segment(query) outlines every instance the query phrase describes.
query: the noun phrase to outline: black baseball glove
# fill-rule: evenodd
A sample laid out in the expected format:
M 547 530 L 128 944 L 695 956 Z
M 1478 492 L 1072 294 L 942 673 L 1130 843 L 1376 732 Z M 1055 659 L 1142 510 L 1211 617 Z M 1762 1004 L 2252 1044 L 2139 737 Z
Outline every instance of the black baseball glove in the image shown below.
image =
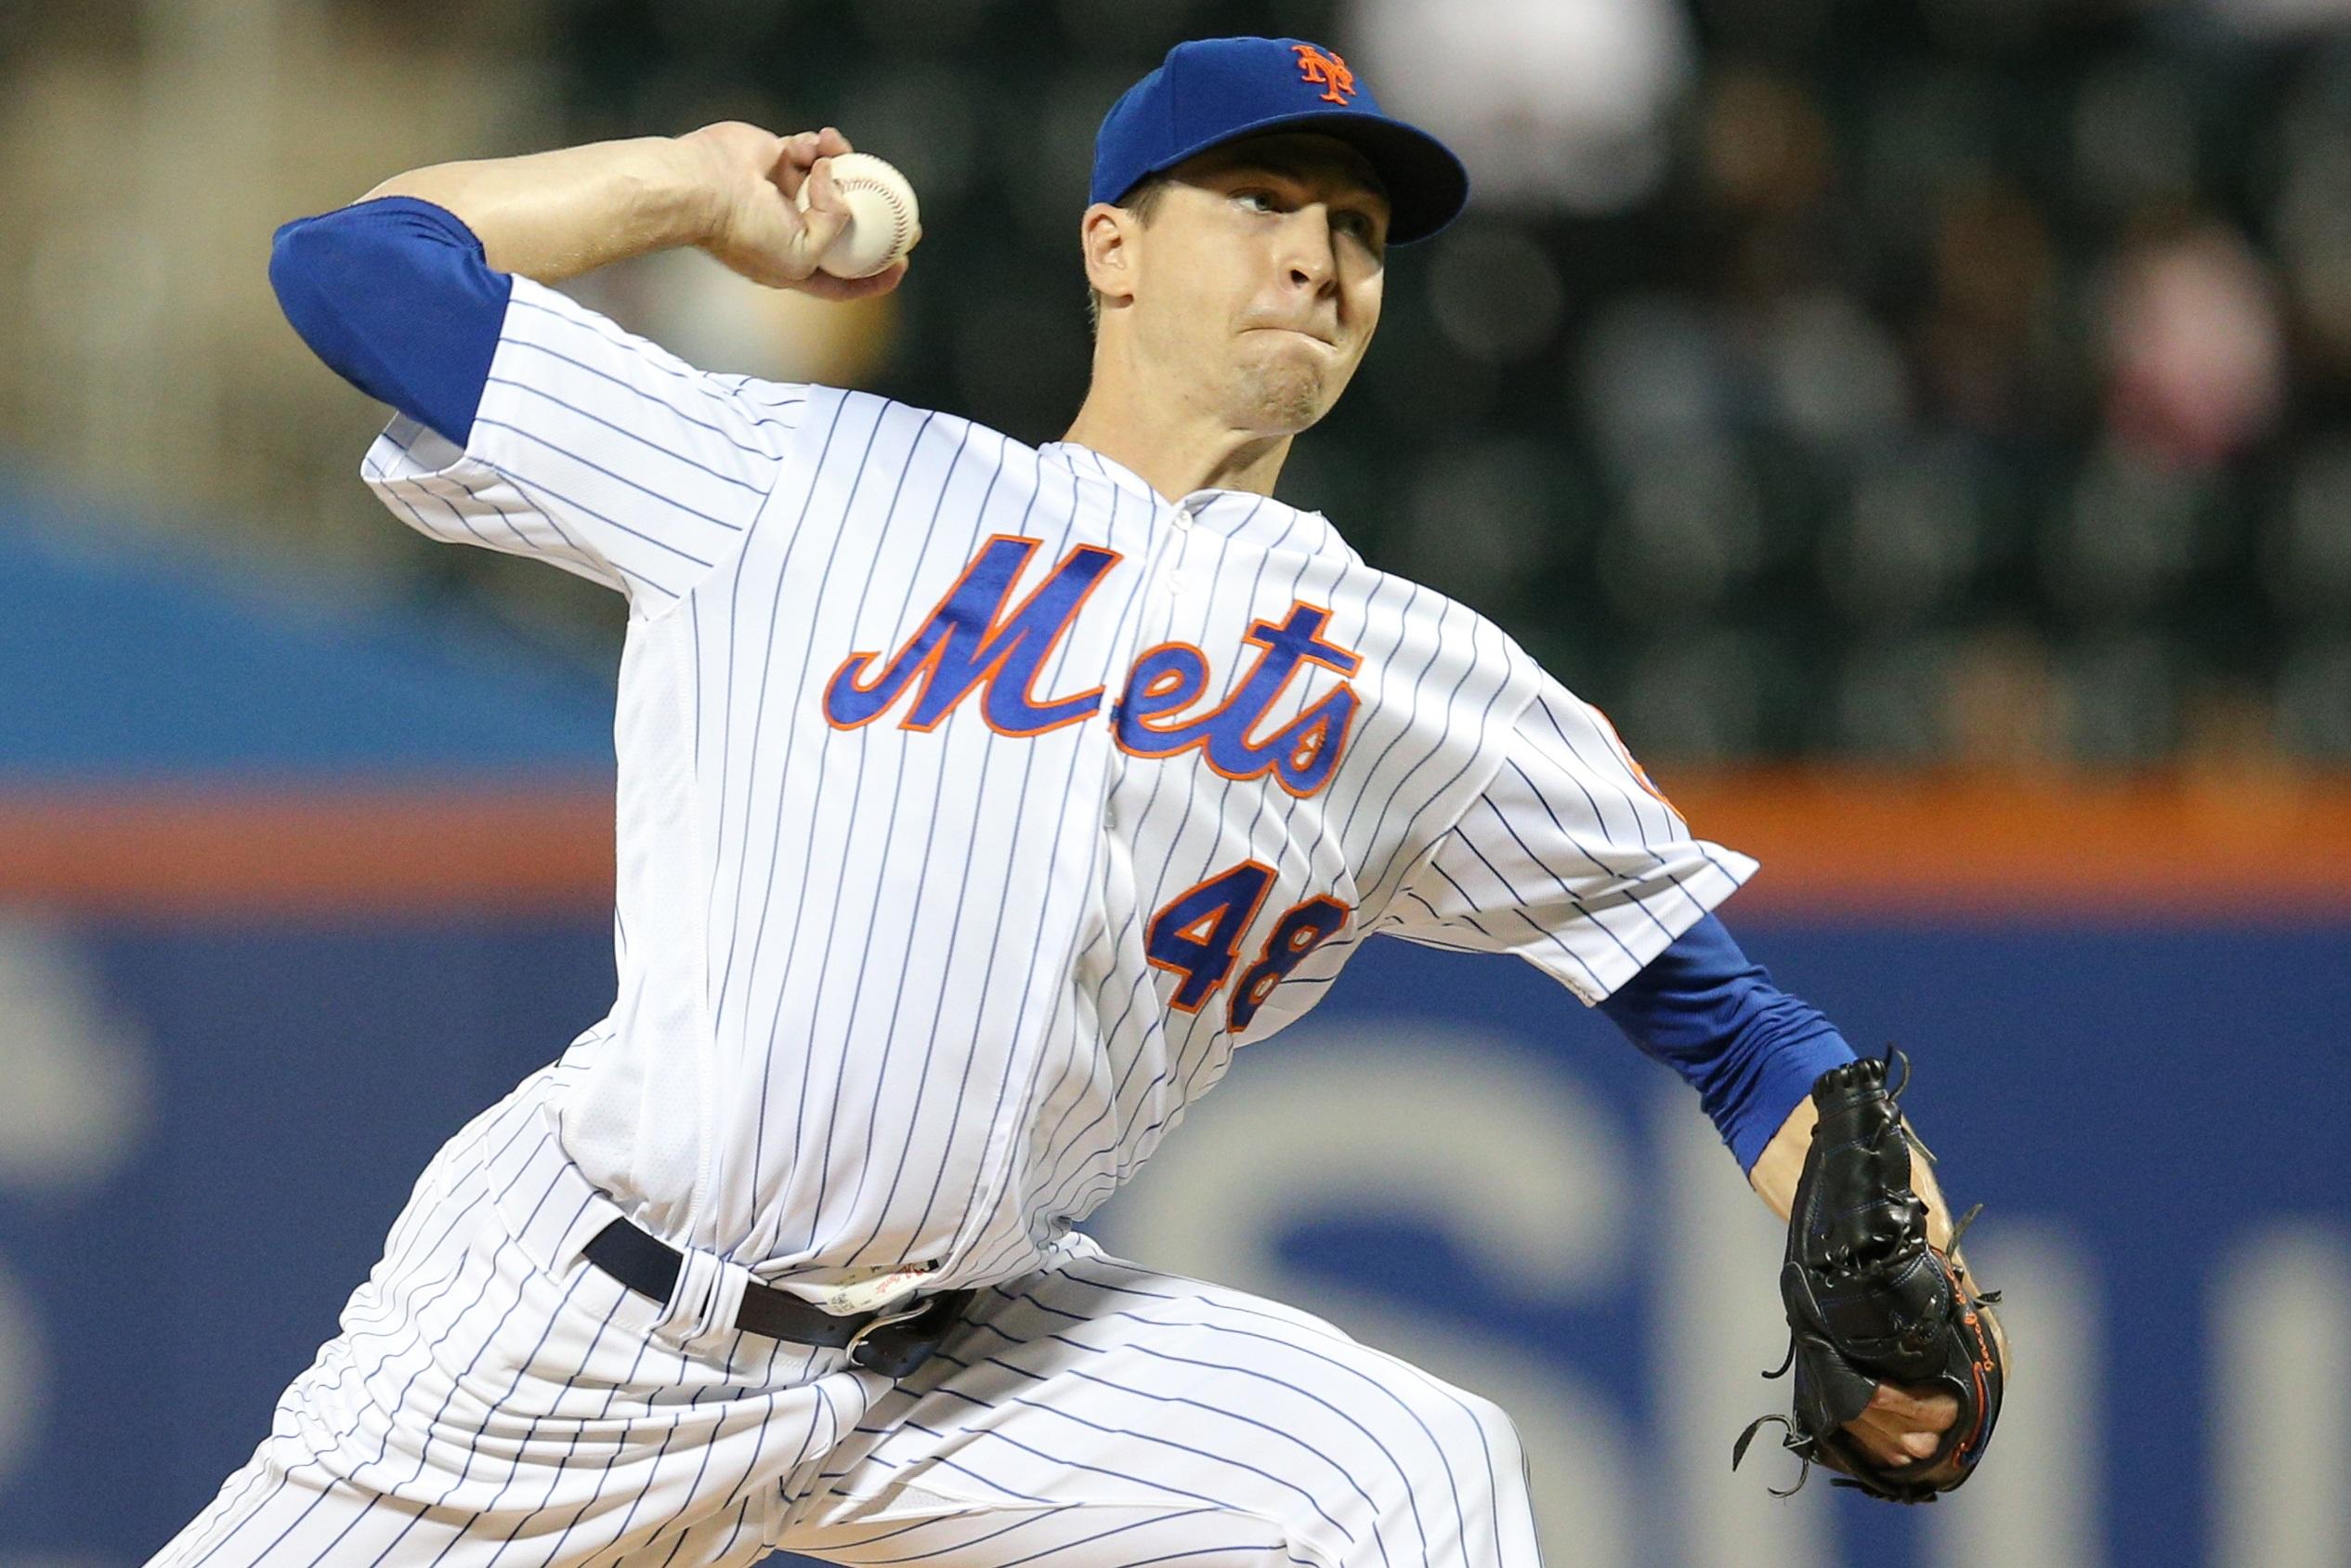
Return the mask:
M 1794 1371 L 1794 1416 L 1763 1418 L 1749 1426 L 1733 1445 L 1735 1469 L 1758 1428 L 1772 1420 L 1786 1428 L 1785 1448 L 1809 1464 L 1841 1471 L 1845 1484 L 1896 1502 L 1928 1502 L 1970 1477 L 1993 1430 L 2002 1397 L 2005 1368 L 1984 1306 L 1997 1295 L 1975 1293 L 1956 1248 L 1972 1212 L 1959 1223 L 1947 1255 L 1928 1246 L 1925 1205 L 1913 1188 L 1913 1150 L 1927 1154 L 1903 1124 L 1896 1103 L 1902 1085 L 1887 1088 L 1887 1058 L 1843 1065 L 1822 1075 L 1811 1091 L 1820 1117 L 1796 1195 L 1780 1287 L 1793 1336 L 1788 1361 L 1771 1378 Z M 1916 1391 L 1950 1392 L 1959 1412 L 1934 1456 L 1895 1469 L 1871 1457 L 1844 1428 L 1866 1408 L 1881 1380 Z

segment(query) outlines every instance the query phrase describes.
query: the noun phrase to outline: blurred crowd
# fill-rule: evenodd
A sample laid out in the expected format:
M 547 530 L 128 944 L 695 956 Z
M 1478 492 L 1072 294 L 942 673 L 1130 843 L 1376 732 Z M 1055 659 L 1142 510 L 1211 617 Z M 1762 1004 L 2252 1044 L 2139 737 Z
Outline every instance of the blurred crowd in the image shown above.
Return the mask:
M 445 0 L 63 0 L 0 27 L 7 164 L 55 153 L 72 88 L 115 70 L 135 117 L 160 93 L 213 135 L 173 150 L 181 177 L 237 179 L 198 228 L 224 250 L 192 339 L 169 359 L 176 230 L 136 233 L 99 285 L 54 225 L 103 210 L 59 165 L 1 248 L 1 458 L 145 496 L 314 555 L 349 556 L 399 591 L 477 596 L 540 642 L 587 647 L 611 608 L 450 551 L 394 542 L 350 480 L 369 411 L 307 367 L 257 286 L 267 228 L 413 163 L 744 117 L 790 129 L 831 122 L 907 170 L 923 198 L 926 240 L 896 299 L 844 314 L 760 297 L 697 256 L 625 268 L 585 291 L 621 320 L 715 367 L 849 380 L 1042 440 L 1059 436 L 1083 388 L 1089 343 L 1074 241 L 1094 124 L 1116 94 L 1180 37 L 1264 31 L 1330 42 L 1386 104 L 1454 139 L 1479 182 L 1472 214 L 1443 239 L 1394 255 L 1381 338 L 1335 416 L 1298 446 L 1286 497 L 1326 511 L 1368 556 L 1486 608 L 1659 760 L 1808 759 L 2029 769 L 2351 766 L 2351 18 L 2337 0 L 2215 0 L 2212 5 L 1947 0 L 531 0 L 492 7 Z M 164 75 L 159 46 L 221 73 L 212 94 Z M 114 402 L 203 398 L 204 414 L 106 415 Z M 176 184 L 142 210 L 166 226 L 191 198 Z M 103 167 L 105 124 L 63 146 Z M 235 70 L 262 29 L 273 71 Z

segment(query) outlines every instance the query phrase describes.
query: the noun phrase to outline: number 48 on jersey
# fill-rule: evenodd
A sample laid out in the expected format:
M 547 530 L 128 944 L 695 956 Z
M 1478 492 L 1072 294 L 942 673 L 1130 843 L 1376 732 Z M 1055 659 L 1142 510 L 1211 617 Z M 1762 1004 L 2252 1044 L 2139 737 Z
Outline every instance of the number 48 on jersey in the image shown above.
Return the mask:
M 1182 976 L 1170 1004 L 1187 1013 L 1199 1013 L 1231 975 L 1246 935 L 1277 877 L 1273 869 L 1253 859 L 1241 862 L 1178 895 L 1156 912 L 1148 930 L 1146 950 L 1150 964 Z M 1326 895 L 1296 903 L 1281 915 L 1252 962 L 1233 987 L 1227 1002 L 1227 1024 L 1235 1034 L 1246 1030 L 1280 981 L 1320 945 L 1345 926 L 1352 907 Z

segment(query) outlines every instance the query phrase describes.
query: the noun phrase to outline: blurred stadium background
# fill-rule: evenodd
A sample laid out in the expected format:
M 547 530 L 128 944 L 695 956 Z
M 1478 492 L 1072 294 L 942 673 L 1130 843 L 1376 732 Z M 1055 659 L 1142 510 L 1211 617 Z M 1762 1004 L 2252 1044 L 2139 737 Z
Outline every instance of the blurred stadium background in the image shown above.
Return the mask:
M 0 1564 L 139 1562 L 251 1448 L 433 1145 L 609 1002 L 609 689 L 620 604 L 565 575 L 411 536 L 362 494 L 354 471 L 380 412 L 313 363 L 279 318 L 261 270 L 270 229 L 413 164 L 743 117 L 787 128 L 833 123 L 910 174 L 928 235 L 898 295 L 851 310 L 759 294 L 696 255 L 654 258 L 581 283 L 590 302 L 710 367 L 858 385 L 1048 440 L 1078 405 L 1088 351 L 1073 241 L 1093 126 L 1116 93 L 1185 35 L 1299 33 L 1336 46 L 1388 104 L 1454 139 L 1480 189 L 1457 230 L 1393 258 L 1382 338 L 1338 413 L 1298 449 L 1285 496 L 1327 512 L 1370 558 L 1484 608 L 1618 725 L 1699 826 L 1770 868 L 1728 912 L 1753 949 L 1865 1042 L 1900 1038 L 1921 1057 L 1921 1110 L 1963 1196 L 1991 1200 L 1979 1262 L 2011 1291 L 2027 1370 L 1991 1470 L 1951 1504 L 1901 1516 L 1727 1472 L 1730 1436 L 1776 1401 L 1772 1235 L 1677 1088 L 1530 973 L 1404 951 L 1359 967 L 1295 1039 L 1254 1054 L 1103 1227 L 1117 1246 L 1300 1301 L 1506 1400 L 1525 1425 L 1555 1564 L 2351 1564 L 2351 1072 L 2341 1000 L 2351 974 L 2351 2 L 2314 0 L 17 0 L 0 10 Z

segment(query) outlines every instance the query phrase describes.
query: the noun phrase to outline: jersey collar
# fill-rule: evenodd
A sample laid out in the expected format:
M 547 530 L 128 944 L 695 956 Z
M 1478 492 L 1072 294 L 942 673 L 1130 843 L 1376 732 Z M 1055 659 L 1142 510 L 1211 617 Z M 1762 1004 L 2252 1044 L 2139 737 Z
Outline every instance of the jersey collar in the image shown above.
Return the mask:
M 1050 442 L 1039 450 L 1066 464 L 1079 478 L 1100 478 L 1124 494 L 1153 504 L 1156 516 L 1177 527 L 1197 526 L 1241 542 L 1261 547 L 1318 551 L 1337 539 L 1336 531 L 1321 513 L 1303 511 L 1253 491 L 1214 488 L 1196 490 L 1176 501 L 1167 500 L 1136 472 L 1086 446 L 1068 442 Z

